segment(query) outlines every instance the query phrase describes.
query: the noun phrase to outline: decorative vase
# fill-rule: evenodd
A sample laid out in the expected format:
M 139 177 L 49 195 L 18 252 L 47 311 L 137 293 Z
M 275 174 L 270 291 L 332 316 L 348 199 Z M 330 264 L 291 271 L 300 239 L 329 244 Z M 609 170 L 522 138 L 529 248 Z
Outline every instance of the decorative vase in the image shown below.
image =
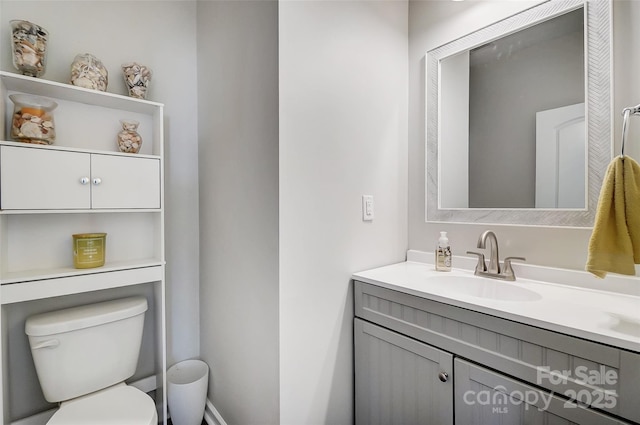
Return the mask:
M 102 91 L 106 91 L 108 83 L 108 72 L 101 61 L 89 53 L 77 54 L 71 66 L 71 84 L 80 87 Z
M 136 98 L 145 99 L 146 97 L 148 86 L 152 76 L 152 71 L 147 67 L 134 62 L 131 63 L 123 64 L 122 67 L 124 78 L 130 96 Z
M 23 20 L 10 20 L 12 33 L 13 53 L 13 64 L 16 69 L 24 75 L 38 77 L 45 73 L 46 59 L 46 50 L 49 33 L 39 25 Z
M 11 137 L 15 140 L 21 142 L 48 145 L 53 144 L 55 140 L 55 127 L 52 110 L 57 107 L 57 103 L 49 99 L 33 96 L 21 94 L 13 94 L 8 96 L 14 104 L 14 110 L 12 118 L 11 133 Z
M 138 153 L 142 144 L 142 139 L 137 130 L 139 122 L 132 120 L 121 120 L 122 129 L 117 136 L 118 146 L 120 151 L 126 153 Z

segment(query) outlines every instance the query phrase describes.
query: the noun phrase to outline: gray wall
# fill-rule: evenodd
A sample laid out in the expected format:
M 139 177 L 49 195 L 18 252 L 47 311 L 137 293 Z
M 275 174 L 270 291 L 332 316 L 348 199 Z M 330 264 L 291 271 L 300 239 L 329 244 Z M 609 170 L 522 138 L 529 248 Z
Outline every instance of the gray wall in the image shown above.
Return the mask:
M 582 229 L 494 225 L 435 223 L 425 223 L 424 150 L 424 56 L 427 51 L 482 27 L 533 5 L 538 2 L 433 2 L 411 1 L 409 17 L 410 38 L 409 47 L 409 249 L 432 251 L 440 230 L 448 230 L 454 255 L 466 255 L 466 250 L 474 248 L 479 234 L 488 228 L 495 230 L 499 239 L 501 256 L 513 255 L 526 257 L 528 263 L 555 267 L 583 270 L 586 261 L 588 241 L 591 233 L 590 229 Z M 632 71 L 631 65 L 636 65 L 640 59 L 638 52 L 639 29 L 636 24 L 640 19 L 640 4 L 632 1 L 621 0 L 613 2 L 614 22 L 614 107 L 615 153 L 619 154 L 619 139 L 621 124 L 620 112 L 623 107 L 640 103 L 640 86 Z M 630 154 L 638 155 L 640 143 L 633 143 L 640 133 L 640 122 L 636 121 L 631 125 L 636 137 L 630 136 Z
M 279 424 L 278 302 L 278 3 L 274 1 L 198 1 L 198 82 L 201 285 L 200 289 L 201 357 L 211 366 L 209 398 L 228 424 Z
M 89 52 L 101 59 L 109 71 L 108 92 L 127 95 L 120 64 L 134 60 L 149 66 L 154 72 L 147 99 L 165 104 L 165 183 L 167 286 L 167 300 L 168 364 L 200 354 L 199 339 L 198 183 L 197 158 L 197 123 L 196 48 L 196 1 L 133 1 L 118 3 L 107 1 L 25 1 L 1 0 L 0 9 L 0 69 L 15 73 L 11 60 L 9 20 L 14 19 L 26 19 L 42 25 L 50 34 L 47 68 L 43 78 L 64 83 L 69 81 L 71 63 L 76 54 Z M 21 309 L 32 311 L 36 307 L 48 310 L 63 306 L 67 300 L 51 299 L 30 307 L 21 303 L 12 308 L 19 318 Z M 30 402 L 22 403 L 16 414 L 29 411 L 42 397 L 38 387 L 33 393 L 20 393 Z M 32 367 L 31 358 L 18 356 L 11 359 L 13 367 L 23 368 Z M 25 344 L 19 332 L 14 332 L 9 343 L 16 346 Z M 142 363 L 156 360 L 142 358 Z M 88 302 L 92 297 L 82 297 Z

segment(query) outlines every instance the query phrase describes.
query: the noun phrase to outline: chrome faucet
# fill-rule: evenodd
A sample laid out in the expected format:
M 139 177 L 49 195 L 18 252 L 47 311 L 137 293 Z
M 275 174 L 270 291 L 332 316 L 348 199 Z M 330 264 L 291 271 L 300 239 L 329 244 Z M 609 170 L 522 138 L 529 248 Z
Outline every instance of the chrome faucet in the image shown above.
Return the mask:
M 498 243 L 497 238 L 494 232 L 490 231 L 485 231 L 480 235 L 477 243 L 477 247 L 480 248 L 485 249 L 487 240 L 491 241 L 490 261 L 489 265 L 486 271 L 489 273 L 498 274 L 500 273 L 499 252 L 498 247 Z
M 487 240 L 491 243 L 489 267 L 487 267 L 484 254 L 479 252 L 467 251 L 468 254 L 478 255 L 478 262 L 476 266 L 474 274 L 478 276 L 482 276 L 511 281 L 515 281 L 515 275 L 511 263 L 512 260 L 526 261 L 526 259 L 522 257 L 506 257 L 501 268 L 499 258 L 499 254 L 497 237 L 493 231 L 488 230 L 483 232 L 478 239 L 477 247 L 485 250 L 486 246 Z

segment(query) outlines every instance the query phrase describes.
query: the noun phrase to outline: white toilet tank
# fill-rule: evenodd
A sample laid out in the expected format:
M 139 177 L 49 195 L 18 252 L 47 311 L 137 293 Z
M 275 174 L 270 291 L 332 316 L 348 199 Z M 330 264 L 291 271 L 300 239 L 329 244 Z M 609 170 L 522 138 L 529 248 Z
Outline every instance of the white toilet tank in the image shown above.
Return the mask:
M 146 297 L 131 297 L 76 307 L 31 316 L 26 321 L 25 327 L 38 377 L 46 400 L 50 402 L 59 402 L 75 398 L 110 386 L 125 380 L 135 373 L 141 345 L 144 320 L 144 314 L 148 307 Z

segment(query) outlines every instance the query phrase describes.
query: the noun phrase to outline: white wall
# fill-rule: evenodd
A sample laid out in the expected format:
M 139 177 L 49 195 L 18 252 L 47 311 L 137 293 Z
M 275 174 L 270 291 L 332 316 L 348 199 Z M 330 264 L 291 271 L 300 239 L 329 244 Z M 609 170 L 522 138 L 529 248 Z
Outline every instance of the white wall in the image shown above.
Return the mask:
M 640 104 L 640 80 L 636 72 L 640 67 L 640 13 L 640 2 L 629 0 L 615 0 L 613 9 L 614 31 L 614 64 L 615 68 L 614 77 L 615 88 L 614 93 L 615 144 L 614 155 L 620 155 L 622 124 L 623 119 L 621 113 L 623 108 Z M 628 141 L 625 145 L 625 153 L 640 162 L 640 117 L 633 117 L 629 123 Z
M 228 424 L 279 424 L 278 317 L 278 3 L 274 1 L 203 1 L 198 3 L 198 86 L 200 198 L 201 312 L 201 356 L 211 366 L 209 398 Z
M 3 0 L 0 4 L 0 69 L 16 73 L 11 62 L 10 35 L 8 24 L 11 19 L 27 19 L 47 28 L 50 34 L 47 70 L 42 78 L 60 82 L 69 82 L 70 66 L 76 54 L 89 52 L 101 59 L 109 71 L 109 83 L 107 91 L 126 95 L 120 64 L 134 60 L 149 66 L 154 72 L 147 99 L 165 103 L 165 154 L 167 295 L 168 363 L 199 355 L 199 314 L 198 291 L 199 278 L 198 249 L 197 117 L 196 54 L 196 1 L 127 2 L 97 1 L 23 1 Z
M 404 260 L 407 243 L 407 3 L 402 1 L 281 1 L 279 9 L 280 158 L 280 423 L 287 425 L 337 424 L 346 425 L 353 422 L 353 317 L 351 272 Z M 374 195 L 376 219 L 369 223 L 361 221 L 361 198 L 363 194 Z

